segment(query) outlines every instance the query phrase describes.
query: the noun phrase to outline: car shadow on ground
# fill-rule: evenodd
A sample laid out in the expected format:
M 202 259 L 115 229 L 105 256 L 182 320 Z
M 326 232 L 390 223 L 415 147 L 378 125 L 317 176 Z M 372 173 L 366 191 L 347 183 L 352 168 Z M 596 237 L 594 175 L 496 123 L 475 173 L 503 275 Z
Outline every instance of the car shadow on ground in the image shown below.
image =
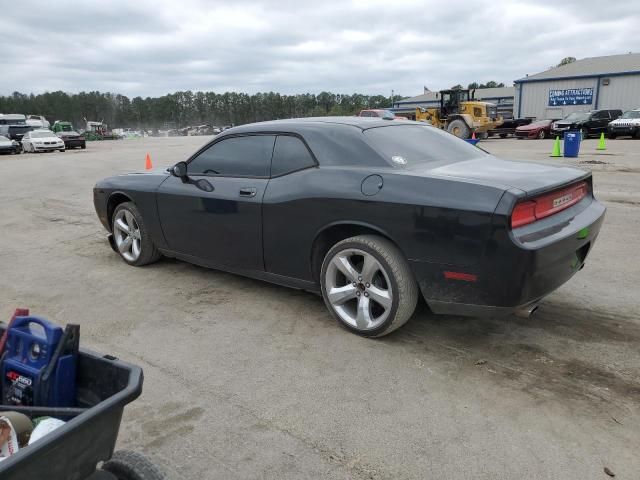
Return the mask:
M 639 361 L 631 362 L 635 367 L 627 367 L 613 363 L 598 364 L 599 355 L 584 355 L 589 346 L 617 350 L 629 359 L 640 358 L 637 348 L 640 338 L 640 319 L 596 310 L 589 310 L 570 303 L 556 300 L 545 300 L 532 319 L 525 319 L 514 316 L 479 318 L 432 315 L 425 305 L 403 328 L 380 340 L 390 345 L 397 345 L 414 353 L 456 360 L 460 369 L 480 369 L 490 373 L 494 381 L 504 386 L 528 392 L 538 398 L 558 397 L 566 400 L 591 402 L 592 406 L 604 403 L 618 406 L 626 411 L 638 409 L 640 394 Z
M 492 381 L 504 387 L 527 392 L 537 398 L 558 398 L 562 400 L 589 402 L 592 407 L 605 402 L 612 408 L 616 406 L 626 410 L 637 407 L 640 396 L 640 373 L 612 364 L 598 364 L 599 355 L 587 356 L 579 355 L 581 347 L 591 345 L 622 350 L 631 358 L 639 356 L 637 346 L 640 341 L 640 319 L 582 307 L 562 300 L 545 299 L 533 318 L 525 319 L 513 316 L 479 318 L 431 314 L 425 302 L 420 302 L 412 319 L 395 332 L 380 338 L 367 341 L 397 348 L 397 355 L 411 354 L 426 364 L 438 363 L 454 369 L 464 378 L 465 373 L 487 373 Z M 322 298 L 316 294 L 292 289 L 237 275 L 197 266 L 172 259 L 165 259 L 145 268 L 185 277 L 202 288 L 188 288 L 177 293 L 190 303 L 202 306 L 219 304 L 222 297 L 225 302 L 245 301 L 232 292 L 250 292 L 252 298 L 268 299 L 267 304 L 282 313 L 278 321 L 278 334 L 290 334 L 298 329 L 317 333 L 319 328 L 330 336 L 350 334 L 339 326 L 326 309 Z M 366 343 L 357 342 L 358 348 L 366 348 Z

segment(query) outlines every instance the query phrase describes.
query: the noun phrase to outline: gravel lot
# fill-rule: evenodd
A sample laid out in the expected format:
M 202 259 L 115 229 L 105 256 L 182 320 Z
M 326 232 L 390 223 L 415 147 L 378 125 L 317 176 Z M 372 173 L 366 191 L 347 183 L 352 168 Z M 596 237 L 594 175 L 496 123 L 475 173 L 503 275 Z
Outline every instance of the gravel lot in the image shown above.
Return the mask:
M 89 143 L 87 150 L 0 157 L 0 313 L 6 320 L 17 305 L 61 323 L 80 322 L 83 345 L 143 366 L 146 378 L 143 396 L 126 410 L 120 436 L 120 447 L 138 449 L 152 456 L 176 478 L 195 479 L 606 479 L 605 466 L 620 479 L 640 478 L 640 263 L 637 252 L 640 235 L 640 140 L 609 140 L 606 152 L 596 153 L 597 140 L 584 141 L 579 159 L 549 159 L 553 141 L 490 139 L 480 145 L 501 157 L 577 165 L 594 170 L 596 195 L 608 206 L 606 222 L 583 271 L 545 300 L 534 319 L 502 318 L 478 319 L 432 316 L 423 309 L 401 330 L 380 340 L 365 340 L 338 328 L 317 296 L 169 260 L 139 269 L 126 266 L 110 248 L 93 208 L 91 190 L 96 180 L 111 174 L 143 168 L 146 151 L 158 166 L 180 161 L 209 138 L 180 137 Z

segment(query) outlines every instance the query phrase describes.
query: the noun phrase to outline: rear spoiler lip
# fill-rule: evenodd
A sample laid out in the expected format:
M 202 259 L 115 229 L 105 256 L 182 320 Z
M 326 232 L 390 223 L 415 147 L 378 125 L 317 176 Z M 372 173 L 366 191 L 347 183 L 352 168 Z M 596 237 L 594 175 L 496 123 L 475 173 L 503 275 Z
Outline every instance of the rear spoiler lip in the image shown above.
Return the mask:
M 570 180 L 564 182 L 543 187 L 534 190 L 528 191 L 523 191 L 523 195 L 517 200 L 520 201 L 527 199 L 536 197 L 540 195 L 558 190 L 580 182 L 585 181 L 588 183 L 591 194 L 592 192 L 592 172 L 586 170 L 583 175 L 574 178 Z

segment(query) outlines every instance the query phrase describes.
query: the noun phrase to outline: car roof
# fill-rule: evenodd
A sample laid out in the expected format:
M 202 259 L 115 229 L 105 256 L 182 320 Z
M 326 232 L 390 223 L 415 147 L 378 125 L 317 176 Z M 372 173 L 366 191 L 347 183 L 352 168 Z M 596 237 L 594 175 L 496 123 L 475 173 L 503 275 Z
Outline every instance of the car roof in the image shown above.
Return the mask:
M 353 127 L 361 130 L 365 130 L 371 128 L 404 124 L 396 121 L 384 119 L 377 117 L 337 116 L 335 117 L 313 117 L 268 121 L 242 125 L 225 131 L 225 134 L 256 132 L 269 132 L 288 131 L 295 132 L 300 129 L 307 129 L 310 127 L 329 130 L 333 128 Z M 424 123 L 407 121 L 406 124 L 419 124 L 424 125 Z

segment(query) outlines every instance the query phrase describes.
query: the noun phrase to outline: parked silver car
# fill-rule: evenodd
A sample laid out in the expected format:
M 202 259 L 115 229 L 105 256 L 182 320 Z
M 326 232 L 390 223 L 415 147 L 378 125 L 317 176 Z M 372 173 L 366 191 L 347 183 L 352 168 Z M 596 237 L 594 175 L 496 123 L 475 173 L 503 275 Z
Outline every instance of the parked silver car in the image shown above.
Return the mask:
M 33 153 L 41 151 L 51 151 L 58 150 L 61 152 L 65 152 L 65 146 L 64 141 L 53 133 L 51 130 L 36 130 L 28 132 L 22 137 L 22 146 L 24 151 Z

